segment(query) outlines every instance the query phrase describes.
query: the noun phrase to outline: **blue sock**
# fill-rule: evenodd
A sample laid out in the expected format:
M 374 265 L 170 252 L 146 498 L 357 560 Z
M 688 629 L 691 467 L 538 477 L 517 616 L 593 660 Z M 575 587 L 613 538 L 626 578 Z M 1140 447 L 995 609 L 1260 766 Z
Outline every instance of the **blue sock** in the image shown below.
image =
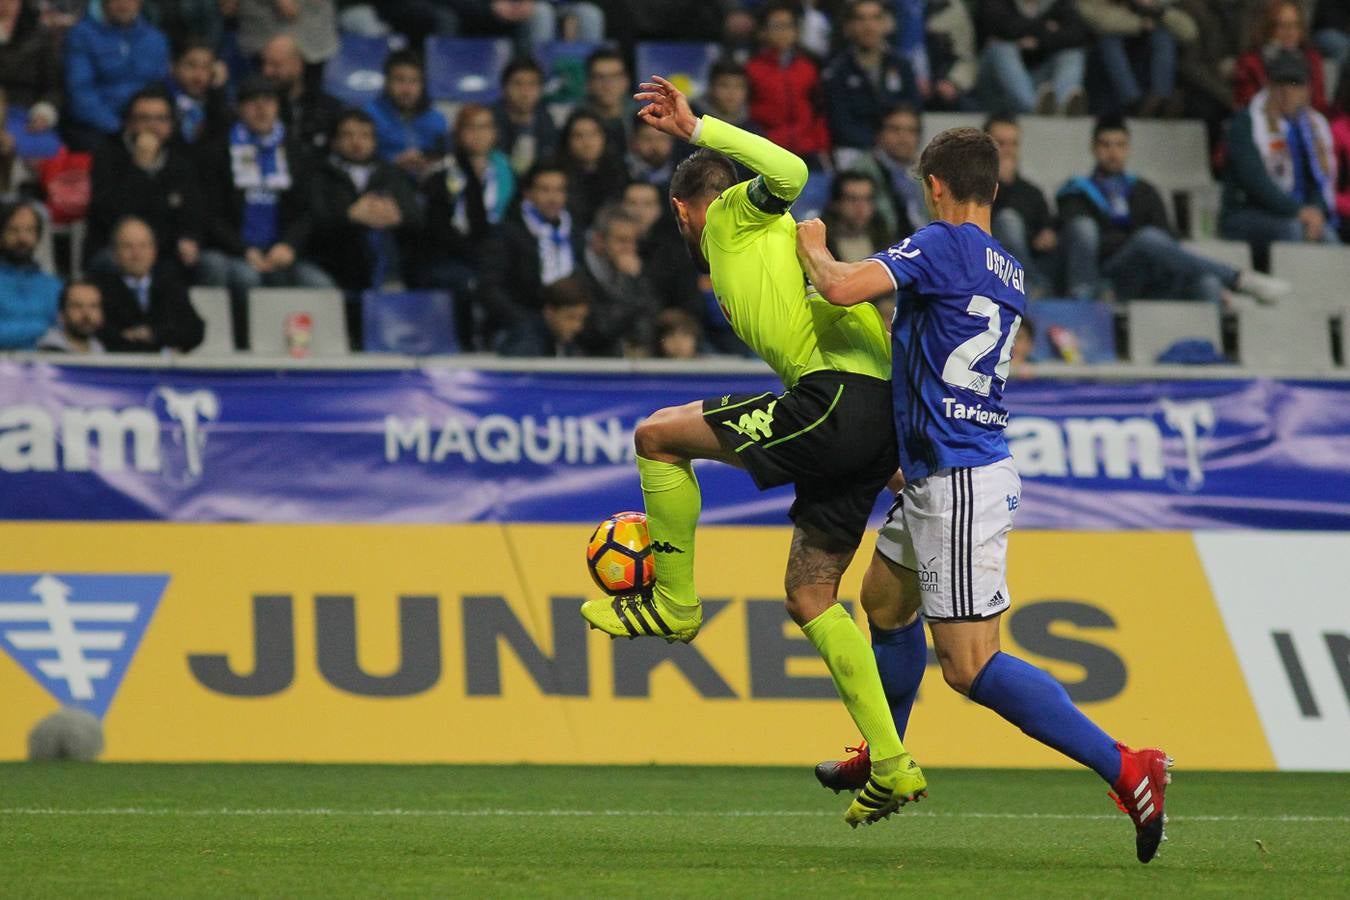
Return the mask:
M 908 722 L 927 663 L 927 649 L 921 617 L 916 617 L 915 621 L 907 626 L 892 630 L 886 630 L 870 624 L 872 645 L 883 687 L 897 731 L 903 740 Z
M 1032 737 L 1093 770 L 1113 786 L 1119 776 L 1120 754 L 1115 741 L 1077 709 L 1062 686 L 1045 671 L 1009 654 L 998 652 L 991 658 L 972 683 L 969 698 L 991 709 Z

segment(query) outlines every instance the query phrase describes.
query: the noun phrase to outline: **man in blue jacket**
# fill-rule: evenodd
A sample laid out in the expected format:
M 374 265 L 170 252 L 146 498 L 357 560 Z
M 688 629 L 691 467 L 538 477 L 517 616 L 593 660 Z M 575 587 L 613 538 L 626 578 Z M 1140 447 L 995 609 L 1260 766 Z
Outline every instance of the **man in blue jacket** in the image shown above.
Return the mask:
M 116 134 L 122 126 L 122 110 L 132 95 L 149 84 L 163 80 L 170 70 L 169 48 L 164 34 L 140 17 L 142 0 L 104 0 L 102 21 L 89 14 L 70 30 L 65 43 L 65 70 L 68 113 L 63 124 L 65 141 L 72 150 L 91 152 L 104 136 Z
M 61 283 L 57 278 L 41 271 L 33 258 L 43 227 L 42 219 L 30 203 L 21 202 L 0 208 L 0 350 L 31 350 L 56 320 Z
M 894 25 L 887 8 L 878 0 L 856 0 L 849 4 L 843 15 L 844 47 L 829 63 L 822 76 L 825 111 L 835 146 L 863 150 L 870 149 L 884 112 L 900 103 L 907 103 L 917 107 L 922 103 L 918 83 L 910 63 L 890 49 L 886 39 Z

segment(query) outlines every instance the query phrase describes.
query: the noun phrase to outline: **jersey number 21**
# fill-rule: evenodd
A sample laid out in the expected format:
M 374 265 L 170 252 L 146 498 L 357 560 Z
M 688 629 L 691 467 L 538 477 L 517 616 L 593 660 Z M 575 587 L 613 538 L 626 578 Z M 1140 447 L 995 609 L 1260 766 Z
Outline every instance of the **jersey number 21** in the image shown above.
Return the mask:
M 969 390 L 981 396 L 989 396 L 992 383 L 992 376 L 974 371 L 976 365 L 996 347 L 1002 337 L 1002 345 L 993 375 L 1005 383 L 1009 374 L 1013 344 L 1022 320 L 1022 316 L 1015 316 L 1006 336 L 1003 335 L 1000 307 L 986 296 L 976 295 L 971 298 L 966 310 L 969 315 L 986 319 L 986 329 L 958 345 L 947 358 L 942 371 L 943 382 L 953 386 Z

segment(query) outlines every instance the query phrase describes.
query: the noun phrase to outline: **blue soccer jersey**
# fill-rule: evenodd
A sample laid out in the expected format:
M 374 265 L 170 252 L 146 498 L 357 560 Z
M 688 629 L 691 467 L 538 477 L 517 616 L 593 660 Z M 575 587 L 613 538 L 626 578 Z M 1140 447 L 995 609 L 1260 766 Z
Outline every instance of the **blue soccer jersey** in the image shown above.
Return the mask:
M 1001 398 L 1010 367 L 1013 342 L 1025 311 L 1023 266 L 977 225 L 934 222 L 890 249 L 869 257 L 885 266 L 899 290 L 892 332 L 892 373 L 895 422 L 904 477 L 913 483 L 943 468 L 984 466 L 1010 456 L 1003 433 L 1008 417 Z

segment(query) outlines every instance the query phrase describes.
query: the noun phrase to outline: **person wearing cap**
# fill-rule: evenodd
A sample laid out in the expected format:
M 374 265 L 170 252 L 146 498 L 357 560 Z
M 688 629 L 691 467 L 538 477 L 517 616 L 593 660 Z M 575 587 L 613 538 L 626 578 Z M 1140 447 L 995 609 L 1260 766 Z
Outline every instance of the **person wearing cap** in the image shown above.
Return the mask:
M 237 120 L 226 133 L 204 148 L 201 169 L 206 205 L 205 247 L 200 258 L 203 284 L 229 287 L 236 340 L 243 343 L 247 336 L 247 291 L 257 287 L 332 287 L 332 280 L 316 265 L 301 259 L 311 232 L 309 209 L 311 177 L 310 160 L 298 139 L 289 133 L 280 119 L 277 87 L 262 75 L 250 75 L 241 82 L 237 94 Z
M 1305 56 L 1293 51 L 1282 51 L 1268 62 L 1269 84 L 1252 98 L 1247 107 L 1234 115 L 1228 124 L 1228 160 L 1224 173 L 1224 186 L 1219 225 L 1222 237 L 1250 242 L 1258 268 L 1265 268 L 1273 241 L 1301 241 L 1337 243 L 1335 195 L 1337 168 L 1330 127 L 1324 116 L 1309 105 L 1309 69 Z

